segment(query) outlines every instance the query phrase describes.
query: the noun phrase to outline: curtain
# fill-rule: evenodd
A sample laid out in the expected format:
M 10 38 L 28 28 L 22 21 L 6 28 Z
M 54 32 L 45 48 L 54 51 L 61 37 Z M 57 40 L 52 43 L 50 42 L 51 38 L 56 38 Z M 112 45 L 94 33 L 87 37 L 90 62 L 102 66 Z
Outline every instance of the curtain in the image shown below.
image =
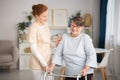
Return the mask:
M 106 26 L 106 16 L 107 8 L 107 4 L 108 0 L 101 0 L 100 5 L 100 28 L 99 39 L 99 43 L 98 47 L 100 48 L 104 48 L 105 44 L 104 46 L 105 42 L 105 38 Z
M 120 79 L 119 75 L 120 77 L 120 7 L 119 3 L 120 5 L 120 0 L 108 0 L 107 11 L 106 26 L 106 33 L 105 44 L 105 48 L 109 49 L 113 49 L 113 51 L 111 51 L 111 52 L 108 65 L 107 70 L 108 73 L 113 75 L 116 79 L 113 80 L 118 80 Z
M 100 26 L 99 31 L 100 29 L 99 34 L 99 42 L 98 47 L 101 48 L 105 48 L 105 44 L 104 46 L 105 42 L 105 38 L 106 26 L 106 18 L 107 8 L 107 4 L 108 0 L 100 0 Z M 97 56 L 97 61 L 98 63 L 101 62 L 102 58 L 102 56 L 103 55 L 99 54 Z

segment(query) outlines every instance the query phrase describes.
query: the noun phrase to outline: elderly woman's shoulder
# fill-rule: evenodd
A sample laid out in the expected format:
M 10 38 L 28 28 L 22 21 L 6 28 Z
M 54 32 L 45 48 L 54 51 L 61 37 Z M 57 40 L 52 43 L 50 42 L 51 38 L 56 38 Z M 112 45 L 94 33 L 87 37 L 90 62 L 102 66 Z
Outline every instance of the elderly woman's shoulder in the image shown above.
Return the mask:
M 67 37 L 71 35 L 70 33 L 63 33 L 62 37 Z
M 91 39 L 91 38 L 88 34 L 84 33 L 82 33 L 82 35 L 84 38 Z

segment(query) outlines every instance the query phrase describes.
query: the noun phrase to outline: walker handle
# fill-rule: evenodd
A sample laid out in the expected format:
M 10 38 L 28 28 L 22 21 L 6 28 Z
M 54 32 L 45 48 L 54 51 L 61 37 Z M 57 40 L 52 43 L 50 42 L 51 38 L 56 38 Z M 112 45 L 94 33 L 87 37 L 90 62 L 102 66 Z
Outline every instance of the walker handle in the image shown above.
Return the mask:
M 75 75 L 77 76 L 72 76 L 62 75 L 54 74 L 51 72 L 45 72 L 44 75 L 44 79 L 42 80 L 46 80 L 46 76 L 48 75 L 49 76 L 62 77 L 66 77 L 77 78 L 77 80 L 79 80 L 80 77 L 81 79 L 81 74 Z M 85 80 L 87 80 L 87 76 L 85 76 Z M 49 73 L 51 74 L 48 74 Z

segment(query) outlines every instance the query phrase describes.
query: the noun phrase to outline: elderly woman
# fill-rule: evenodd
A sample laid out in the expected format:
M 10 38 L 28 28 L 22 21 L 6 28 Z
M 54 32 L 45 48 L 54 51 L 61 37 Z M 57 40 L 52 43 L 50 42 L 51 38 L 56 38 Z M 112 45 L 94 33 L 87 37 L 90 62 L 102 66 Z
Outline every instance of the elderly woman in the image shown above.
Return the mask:
M 91 80 L 94 72 L 94 68 L 98 67 L 97 66 L 96 55 L 92 41 L 92 40 L 87 34 L 83 33 L 82 32 L 82 31 L 84 27 L 84 22 L 82 18 L 80 17 L 73 17 L 71 20 L 71 25 L 70 23 L 71 27 L 70 26 L 71 30 L 71 33 L 63 34 L 62 38 L 59 44 L 56 49 L 56 51 L 53 57 L 52 63 L 50 67 L 50 71 L 51 69 L 52 71 L 56 64 L 58 65 L 62 65 L 62 60 L 66 61 L 65 62 L 65 75 L 76 75 L 81 73 L 82 75 L 82 77 L 78 80 L 85 80 L 85 76 L 87 75 L 88 80 Z M 77 80 L 74 78 L 70 78 L 66 77 L 65 80 Z

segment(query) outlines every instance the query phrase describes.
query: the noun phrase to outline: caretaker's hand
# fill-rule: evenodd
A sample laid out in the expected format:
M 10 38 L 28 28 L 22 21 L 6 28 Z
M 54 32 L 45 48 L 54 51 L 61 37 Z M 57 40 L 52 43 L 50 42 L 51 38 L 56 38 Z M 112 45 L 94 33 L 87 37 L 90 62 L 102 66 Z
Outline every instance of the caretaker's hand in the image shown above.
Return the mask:
M 43 69 L 45 71 L 49 71 L 49 67 L 48 66 L 44 66 Z
M 49 71 L 53 71 L 53 70 L 55 66 L 55 64 L 51 64 L 49 67 Z

